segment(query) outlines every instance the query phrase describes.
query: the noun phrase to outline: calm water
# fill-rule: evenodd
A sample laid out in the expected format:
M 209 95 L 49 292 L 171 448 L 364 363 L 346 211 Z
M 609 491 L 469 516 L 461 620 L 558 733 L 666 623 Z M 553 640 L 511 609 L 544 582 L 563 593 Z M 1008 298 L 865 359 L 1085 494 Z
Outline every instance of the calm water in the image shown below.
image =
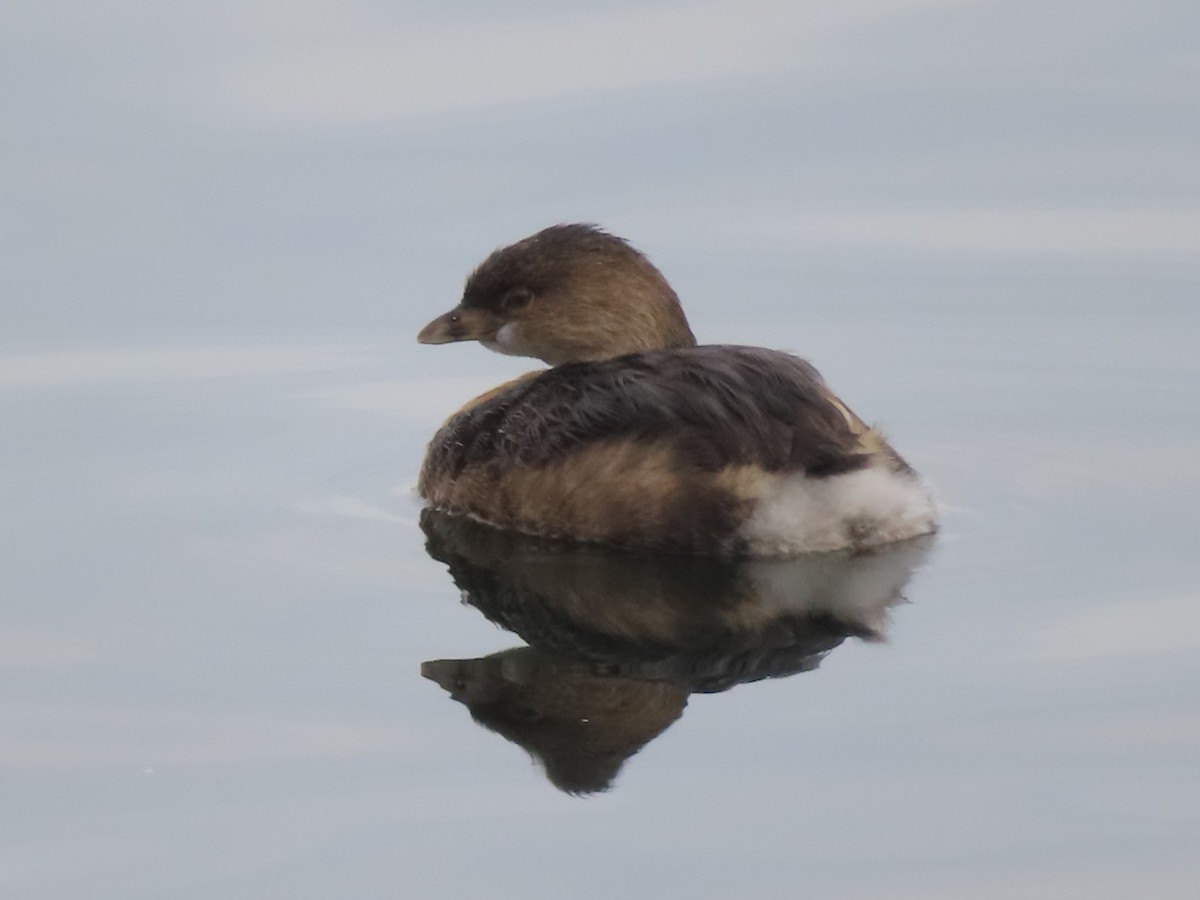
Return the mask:
M 1196 1 L 1004 3 L 870 0 L 843 3 L 475 2 L 46 3 L 10 0 L 0 5 L 0 890 L 2 900 L 317 900 L 321 898 L 895 898 L 899 900 L 1194 900 L 1200 893 L 1200 186 L 1200 65 Z M 562 556 L 424 524 L 412 491 L 426 440 L 458 404 L 528 366 L 472 346 L 417 347 L 415 331 L 455 302 L 465 274 L 491 249 L 556 222 L 599 221 L 644 249 L 676 286 L 699 338 L 800 352 L 937 487 L 945 526 L 931 546 L 739 571 Z
M 1200 880 L 1200 609 L 1194 462 L 1200 443 L 1195 304 L 1122 302 L 1128 284 L 1107 275 L 1094 283 L 1103 302 L 1070 304 L 1000 285 L 1010 302 L 916 298 L 882 309 L 864 301 L 764 307 L 753 319 L 701 296 L 692 316 L 700 334 L 788 346 L 811 357 L 859 412 L 879 422 L 940 491 L 946 524 L 933 546 L 881 561 L 834 561 L 723 590 L 742 575 L 620 570 L 596 558 L 547 569 L 546 554 L 459 538 L 429 542 L 440 561 L 429 556 L 411 488 L 427 436 L 458 402 L 524 366 L 473 347 L 417 348 L 404 334 L 391 341 L 91 347 L 0 356 L 5 601 L 0 639 L 0 743 L 4 801 L 0 888 L 11 898 L 428 896 L 794 896 L 802 890 L 832 897 L 1190 897 Z M 682 632 L 680 598 L 697 595 L 717 619 L 756 623 L 772 651 L 747 643 L 701 659 L 662 650 Z M 816 617 L 799 626 L 759 590 L 772 579 Z M 551 646 L 537 652 L 483 613 Z M 630 644 L 652 643 L 652 663 L 630 663 Z M 414 329 L 444 303 L 413 313 Z

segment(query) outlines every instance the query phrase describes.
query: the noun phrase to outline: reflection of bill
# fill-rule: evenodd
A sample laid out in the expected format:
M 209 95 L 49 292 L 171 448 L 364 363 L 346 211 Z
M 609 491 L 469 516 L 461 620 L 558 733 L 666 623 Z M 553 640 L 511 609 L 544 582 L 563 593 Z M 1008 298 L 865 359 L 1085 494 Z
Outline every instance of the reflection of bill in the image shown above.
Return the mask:
M 742 683 L 815 669 L 824 655 L 851 636 L 875 641 L 883 636 L 889 608 L 902 600 L 902 589 L 933 546 L 931 537 L 895 544 L 869 552 L 816 554 L 788 559 L 730 561 L 693 557 L 642 556 L 591 546 L 564 544 L 505 532 L 427 509 L 421 517 L 430 555 L 445 563 L 466 601 L 531 644 L 478 659 L 430 661 L 421 672 L 467 706 L 476 720 L 525 748 L 542 763 L 550 780 L 564 791 L 580 794 L 606 790 L 626 759 L 678 719 L 691 693 L 720 691 Z

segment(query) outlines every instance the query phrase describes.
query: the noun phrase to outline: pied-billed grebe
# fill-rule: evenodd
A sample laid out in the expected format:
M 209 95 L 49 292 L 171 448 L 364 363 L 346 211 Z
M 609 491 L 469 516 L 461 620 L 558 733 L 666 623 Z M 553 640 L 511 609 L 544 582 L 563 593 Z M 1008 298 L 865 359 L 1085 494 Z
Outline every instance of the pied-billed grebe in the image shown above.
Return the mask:
M 552 367 L 502 385 L 470 402 L 447 421 L 430 442 L 417 490 L 432 506 L 520 532 L 656 550 L 725 555 L 774 555 L 877 545 L 935 531 L 936 506 L 908 463 L 831 392 L 813 366 L 787 353 L 759 348 L 721 345 L 697 346 L 676 295 L 660 272 L 630 244 L 591 225 L 556 225 L 491 254 L 468 278 L 460 305 L 425 326 L 417 340 L 429 344 L 475 340 L 500 353 L 540 358 Z

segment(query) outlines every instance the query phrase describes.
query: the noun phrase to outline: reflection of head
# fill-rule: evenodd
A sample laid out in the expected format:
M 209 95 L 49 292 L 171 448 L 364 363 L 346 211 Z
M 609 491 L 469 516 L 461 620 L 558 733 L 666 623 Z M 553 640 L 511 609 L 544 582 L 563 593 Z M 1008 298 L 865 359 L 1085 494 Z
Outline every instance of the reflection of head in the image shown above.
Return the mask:
M 626 760 L 680 717 L 689 691 L 678 683 L 645 681 L 596 674 L 585 664 L 532 648 L 516 648 L 479 659 L 431 661 L 422 665 L 422 673 L 467 706 L 476 721 L 525 749 L 541 763 L 549 780 L 566 793 L 583 795 L 607 790 Z

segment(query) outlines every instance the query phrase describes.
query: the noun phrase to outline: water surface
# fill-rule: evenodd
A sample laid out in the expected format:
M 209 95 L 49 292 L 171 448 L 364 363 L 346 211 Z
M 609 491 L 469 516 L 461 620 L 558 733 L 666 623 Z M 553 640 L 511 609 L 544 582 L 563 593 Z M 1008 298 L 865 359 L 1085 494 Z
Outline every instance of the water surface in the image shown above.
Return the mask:
M 882 310 L 851 304 L 796 321 L 796 340 L 862 414 L 877 419 L 940 492 L 946 526 L 896 603 L 881 606 L 870 627 L 849 628 L 789 676 L 687 686 L 650 673 L 667 706 L 602 790 L 562 791 L 521 744 L 479 724 L 437 684 L 429 663 L 517 652 L 508 680 L 528 681 L 521 640 L 464 602 L 444 563 L 429 556 L 411 489 L 426 438 L 457 402 L 523 366 L 473 347 L 420 348 L 404 343 L 158 346 L 6 355 L 0 397 L 9 435 L 4 451 L 6 601 L 3 632 L 4 883 L 9 897 L 455 895 L 477 890 L 600 897 L 618 891 L 789 896 L 801 887 L 847 898 L 877 889 L 901 896 L 1012 896 L 1180 895 L 1196 878 L 1200 685 L 1192 460 L 1199 445 L 1192 314 L 1046 309 L 999 317 L 986 308 Z M 705 332 L 739 324 L 708 310 Z
M 1200 826 L 1200 480 L 1200 120 L 1195 1 L 986 3 L 949 0 L 855 0 L 845 3 L 468 3 L 6 3 L 0 9 L 0 855 L 0 896 L 12 900 L 396 897 L 982 898 L 1195 898 Z M 801 354 L 937 488 L 945 526 L 921 564 L 898 580 L 841 576 L 805 610 L 760 603 L 745 573 L 604 570 L 573 593 L 563 571 L 510 585 L 479 560 L 430 557 L 412 489 L 427 438 L 461 402 L 528 367 L 473 347 L 417 347 L 416 329 L 455 303 L 465 275 L 492 248 L 559 221 L 599 222 L 644 248 L 675 285 L 700 340 L 772 346 Z M 679 631 L 678 577 L 704 578 L 702 627 Z M 641 617 L 599 598 L 650 598 Z

